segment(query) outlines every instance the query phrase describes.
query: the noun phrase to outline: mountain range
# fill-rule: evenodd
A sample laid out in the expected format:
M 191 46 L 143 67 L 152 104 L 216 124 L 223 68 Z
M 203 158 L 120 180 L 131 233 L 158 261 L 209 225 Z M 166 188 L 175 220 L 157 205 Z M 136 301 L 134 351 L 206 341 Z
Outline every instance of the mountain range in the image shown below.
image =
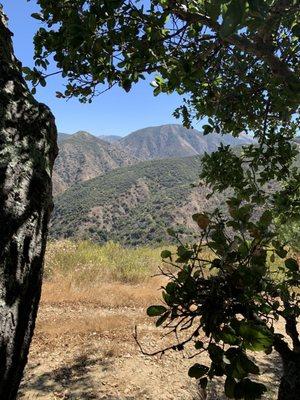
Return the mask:
M 155 160 L 141 162 L 135 165 L 119 168 L 90 180 L 76 184 L 55 198 L 55 205 L 50 226 L 50 235 L 53 239 L 64 238 L 73 238 L 90 239 L 97 242 L 104 242 L 108 240 L 116 241 L 128 246 L 135 246 L 145 244 L 157 245 L 161 242 L 165 243 L 171 239 L 167 234 L 167 228 L 175 228 L 185 234 L 193 234 L 197 232 L 197 227 L 191 217 L 193 213 L 207 210 L 215 204 L 221 204 L 222 196 L 215 196 L 208 201 L 206 197 L 209 192 L 208 188 L 196 186 L 201 168 L 201 156 Z
M 62 192 L 77 182 L 85 181 L 122 166 L 131 165 L 137 162 L 133 156 L 129 154 L 119 146 L 116 146 L 90 134 L 88 132 L 80 131 L 72 135 L 59 134 L 58 138 L 59 154 L 56 160 L 53 175 L 53 190 L 54 196 Z
M 211 134 L 206 136 L 196 130 L 189 130 L 179 125 L 162 125 L 164 126 L 144 128 L 121 138 L 116 136 L 96 137 L 82 130 L 72 135 L 60 134 L 58 138 L 59 152 L 53 175 L 55 205 L 50 226 L 50 236 L 55 239 L 62 238 L 82 238 L 102 242 L 113 240 L 129 246 L 148 244 L 156 245 L 170 240 L 167 234 L 167 228 L 175 228 L 185 234 L 196 234 L 197 228 L 191 217 L 193 213 L 206 210 L 222 203 L 222 195 L 214 196 L 208 201 L 206 197 L 209 192 L 209 188 L 196 186 L 201 169 L 201 157 L 206 152 L 210 153 L 216 150 L 221 143 L 239 146 L 254 142 L 251 138 L 242 134 L 238 139 L 228 135 Z
M 213 133 L 206 136 L 194 129 L 187 129 L 180 125 L 165 125 L 145 128 L 134 132 L 124 137 L 120 137 L 115 135 L 96 137 L 82 130 L 72 135 L 60 133 L 58 137 L 59 153 L 55 165 L 53 176 L 54 195 L 61 193 L 74 184 L 97 177 L 117 168 L 135 164 L 141 161 L 169 158 L 189 157 L 195 155 L 202 155 L 206 152 L 210 153 L 218 149 L 220 142 L 234 146 L 247 144 L 253 142 L 252 138 L 245 135 L 235 138 L 230 135 L 220 135 Z
M 180 125 L 172 125 L 166 125 L 155 127 L 149 127 L 134 132 L 119 140 L 119 144 L 131 155 L 141 160 L 146 160 L 177 157 L 186 157 L 196 155 L 201 155 L 206 152 L 210 153 L 217 150 L 221 142 L 226 145 L 237 146 L 252 143 L 254 140 L 242 134 L 238 139 L 230 135 L 221 135 L 214 133 L 208 135 L 204 135 L 195 129 L 187 129 Z

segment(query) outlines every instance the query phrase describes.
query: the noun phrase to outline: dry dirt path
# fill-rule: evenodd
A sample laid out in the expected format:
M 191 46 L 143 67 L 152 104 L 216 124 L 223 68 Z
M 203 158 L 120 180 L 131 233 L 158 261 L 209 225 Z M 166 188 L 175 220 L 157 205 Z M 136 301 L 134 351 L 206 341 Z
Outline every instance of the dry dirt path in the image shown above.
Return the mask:
M 98 308 L 96 304 L 82 304 L 41 305 L 36 332 L 32 347 L 29 362 L 19 398 L 25 400 L 43 399 L 47 400 L 62 399 L 82 400 L 93 399 L 121 400 L 138 399 L 196 399 L 197 390 L 194 382 L 188 378 L 186 372 L 190 361 L 182 359 L 180 355 L 174 353 L 161 359 L 152 357 L 143 356 L 138 349 L 133 338 L 133 331 L 136 322 L 139 326 L 143 343 L 149 347 L 155 346 L 157 334 L 152 325 L 144 316 L 144 310 L 131 308 L 111 309 Z
M 20 400 L 59 400 L 87 400 L 91 399 L 122 400 L 200 400 L 195 381 L 188 378 L 187 371 L 193 361 L 182 357 L 181 353 L 170 353 L 162 358 L 143 356 L 137 347 L 133 337 L 134 325 L 138 324 L 142 344 L 149 349 L 158 348 L 162 345 L 158 331 L 146 317 L 144 308 L 125 307 L 119 308 L 104 308 L 95 303 L 65 303 L 57 304 L 42 303 L 39 313 L 36 332 L 33 342 L 29 361 L 19 397 Z M 265 357 L 260 367 L 263 373 L 262 380 L 272 382 L 272 388 L 276 387 L 278 373 L 281 367 L 276 359 L 270 371 L 270 360 Z M 217 395 L 217 391 L 212 388 L 208 399 L 224 399 Z M 276 399 L 275 394 L 269 393 L 266 399 Z

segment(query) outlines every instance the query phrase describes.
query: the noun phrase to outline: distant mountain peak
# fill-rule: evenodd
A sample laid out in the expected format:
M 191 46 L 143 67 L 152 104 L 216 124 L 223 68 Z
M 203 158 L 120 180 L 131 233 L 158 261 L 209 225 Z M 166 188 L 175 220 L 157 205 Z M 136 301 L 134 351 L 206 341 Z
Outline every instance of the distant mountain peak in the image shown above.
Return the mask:
M 82 130 L 78 131 L 72 135 L 73 137 L 82 138 L 95 138 L 95 136 L 90 133 L 86 131 L 80 131 Z
M 54 195 L 62 192 L 75 183 L 87 180 L 103 174 L 109 171 L 122 166 L 133 164 L 136 160 L 119 146 L 111 144 L 85 131 L 80 131 L 68 136 L 59 142 L 59 153 L 55 163 L 53 178 Z
M 101 135 L 97 137 L 101 138 L 100 139 L 109 143 L 113 143 L 117 142 L 122 139 L 122 136 L 116 135 Z
M 235 138 L 230 135 L 224 135 L 213 133 L 205 136 L 196 129 L 188 129 L 179 124 L 167 124 L 142 129 L 134 132 L 125 137 L 111 136 L 101 137 L 95 136 L 86 131 L 81 130 L 71 135 L 59 134 L 59 154 L 55 164 L 54 185 L 54 190 L 56 194 L 63 191 L 75 183 L 88 180 L 106 173 L 114 169 L 134 164 L 140 161 L 159 159 L 187 157 L 216 151 L 221 142 L 235 146 L 245 145 L 251 143 L 251 138 L 242 134 L 239 138 Z
M 119 142 L 129 153 L 141 160 L 146 160 L 167 158 L 180 157 L 184 157 L 196 155 L 201 155 L 206 152 L 210 153 L 217 150 L 221 143 L 237 146 L 244 144 L 248 144 L 252 142 L 251 138 L 243 136 L 236 138 L 230 135 L 224 135 L 213 133 L 205 136 L 196 129 L 188 129 L 178 124 L 165 124 L 167 125 L 155 126 L 146 128 L 136 131 L 121 139 Z

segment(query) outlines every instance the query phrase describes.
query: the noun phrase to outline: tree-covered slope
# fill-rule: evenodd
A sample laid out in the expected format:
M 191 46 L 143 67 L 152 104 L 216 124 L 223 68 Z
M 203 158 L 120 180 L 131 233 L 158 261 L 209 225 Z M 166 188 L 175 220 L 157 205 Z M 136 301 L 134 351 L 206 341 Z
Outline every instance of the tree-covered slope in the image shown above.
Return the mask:
M 50 232 L 52 238 L 72 237 L 79 238 L 88 238 L 98 241 L 115 240 L 127 245 L 154 244 L 166 241 L 170 239 L 166 232 L 167 228 L 179 226 L 186 232 L 195 230 L 195 226 L 191 218 L 192 213 L 209 208 L 209 202 L 205 197 L 209 191 L 205 188 L 192 188 L 192 184 L 197 182 L 200 170 L 200 156 L 186 158 L 170 159 L 142 162 L 133 166 L 120 168 L 88 181 L 77 184 L 62 194 L 56 197 Z M 216 197 L 211 201 L 216 202 Z

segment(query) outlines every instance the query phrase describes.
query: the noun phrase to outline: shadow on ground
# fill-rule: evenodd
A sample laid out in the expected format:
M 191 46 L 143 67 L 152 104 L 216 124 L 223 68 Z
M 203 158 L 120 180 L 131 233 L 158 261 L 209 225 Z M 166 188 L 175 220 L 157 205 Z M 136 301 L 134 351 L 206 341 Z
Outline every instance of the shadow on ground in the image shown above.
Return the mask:
M 58 368 L 42 373 L 38 372 L 40 365 L 32 365 L 26 369 L 28 377 L 21 387 L 19 398 L 31 399 L 28 395 L 28 391 L 32 391 L 34 399 L 90 400 L 136 400 L 144 398 L 154 400 L 153 394 L 142 391 L 138 393 L 126 395 L 121 395 L 109 394 L 108 386 L 103 386 L 103 393 L 101 389 L 102 384 L 101 379 L 101 375 L 113 377 L 117 387 L 118 381 L 118 375 L 114 365 L 114 358 L 108 358 L 102 359 L 96 358 L 94 353 L 90 352 L 74 358 L 73 361 Z M 275 400 L 281 372 L 281 362 L 280 358 L 276 353 L 269 356 L 261 355 L 259 365 L 260 365 L 261 375 L 259 381 L 266 384 L 269 389 L 268 393 L 264 396 L 263 400 Z M 222 379 L 220 378 L 209 384 L 206 400 L 224 400 L 228 398 L 222 394 L 223 384 Z M 205 399 L 200 393 L 193 400 L 201 400 Z M 173 400 L 185 400 L 180 397 Z M 112 389 L 111 393 L 115 393 Z M 252 377 L 256 380 L 257 377 Z
M 113 373 L 112 367 L 113 361 L 109 360 L 101 360 L 91 358 L 91 354 L 85 354 L 74 359 L 70 365 L 66 365 L 48 372 L 43 373 L 36 376 L 36 371 L 37 365 L 33 365 L 26 370 L 31 378 L 22 384 L 18 398 L 21 399 L 25 396 L 24 392 L 31 390 L 36 393 L 35 398 L 43 397 L 47 395 L 53 394 L 56 398 L 66 400 L 130 400 L 134 400 L 134 397 L 126 396 L 117 397 L 99 393 L 99 389 L 95 390 L 95 382 L 90 375 L 90 369 L 93 367 L 98 367 L 105 373 Z M 97 382 L 97 387 L 101 386 L 101 382 Z

